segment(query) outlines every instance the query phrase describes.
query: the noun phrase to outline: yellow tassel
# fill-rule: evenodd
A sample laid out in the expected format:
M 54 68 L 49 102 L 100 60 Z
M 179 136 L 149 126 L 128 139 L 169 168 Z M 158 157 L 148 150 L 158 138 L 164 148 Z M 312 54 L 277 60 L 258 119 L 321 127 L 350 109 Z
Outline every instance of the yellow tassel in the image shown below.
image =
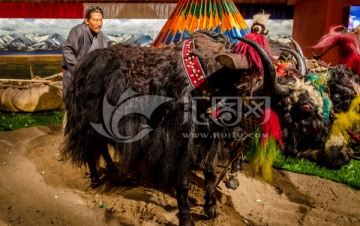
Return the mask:
M 355 98 L 354 98 L 349 108 L 348 112 L 341 113 L 335 115 L 335 120 L 331 129 L 330 134 L 331 137 L 339 137 L 338 140 L 344 140 L 349 143 L 350 137 L 346 130 L 350 129 L 359 128 L 360 124 L 360 95 L 359 95 Z
M 274 162 L 279 151 L 279 149 L 275 139 L 273 137 L 269 137 L 267 140 L 262 143 L 260 143 L 258 139 L 254 139 L 252 150 L 250 154 L 250 171 L 252 175 L 253 176 L 262 180 L 268 183 L 272 183 L 273 179 L 272 172 L 272 166 Z

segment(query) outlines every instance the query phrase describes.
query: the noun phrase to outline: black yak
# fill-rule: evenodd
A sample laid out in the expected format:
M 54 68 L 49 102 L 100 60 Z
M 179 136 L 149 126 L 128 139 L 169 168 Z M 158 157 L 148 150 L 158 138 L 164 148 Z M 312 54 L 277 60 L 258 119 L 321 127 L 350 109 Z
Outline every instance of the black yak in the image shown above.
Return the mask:
M 326 68 L 325 71 L 318 73 L 313 70 L 308 70 L 306 67 L 307 63 L 300 46 L 295 40 L 291 39 L 297 51 L 289 49 L 281 49 L 291 53 L 295 57 L 297 66 L 299 65 L 298 71 L 292 74 L 301 78 L 307 85 L 295 85 L 294 88 L 299 89 L 292 97 L 296 102 L 286 99 L 284 106 L 292 106 L 278 109 L 286 109 L 291 110 L 284 114 L 278 113 L 282 119 L 282 125 L 284 129 L 284 141 L 293 144 L 298 144 L 298 149 L 285 144 L 285 154 L 297 157 L 305 157 L 321 166 L 336 170 L 349 163 L 351 159 L 356 157 L 348 140 L 339 137 L 347 136 L 347 132 L 339 117 L 335 114 L 347 112 L 350 105 L 359 93 L 359 80 L 358 75 L 354 74 L 350 69 L 343 66 L 332 68 Z M 314 129 L 314 122 L 316 119 L 319 123 L 322 119 L 325 130 Z M 360 121 L 355 119 L 350 122 L 345 122 L 349 128 L 359 126 Z M 287 79 L 294 80 L 294 76 L 287 76 L 278 82 L 280 83 L 288 83 Z M 306 90 L 309 95 L 306 99 L 302 90 Z M 293 112 L 302 112 L 300 114 Z
M 304 66 L 314 64 L 315 61 L 309 62 L 304 56 L 300 46 L 296 41 L 291 39 L 296 48 L 296 52 L 292 50 L 286 50 L 295 56 L 297 64 L 301 66 L 301 70 L 300 77 L 312 86 L 315 92 L 320 93 L 323 100 L 323 111 L 322 113 L 323 121 L 327 123 L 328 131 L 326 143 L 320 143 L 319 150 L 315 149 L 299 152 L 290 147 L 286 153 L 299 157 L 305 157 L 318 163 L 318 165 L 326 167 L 330 169 L 339 169 L 350 161 L 351 158 L 358 159 L 358 153 L 353 152 L 352 147 L 349 141 L 349 135 L 351 130 L 358 130 L 360 125 L 359 114 L 355 112 L 348 113 L 352 104 L 352 111 L 356 111 L 358 100 L 360 92 L 360 79 L 357 73 L 344 65 L 340 65 L 336 67 L 329 67 L 323 62 L 317 62 L 323 66 L 315 70 L 312 66 L 308 71 Z M 298 140 L 299 143 L 308 143 L 304 146 L 308 146 L 309 140 L 303 136 L 297 136 L 296 133 L 291 133 L 294 140 Z M 292 124 L 286 124 L 290 121 L 284 116 L 283 124 L 287 131 L 289 128 L 294 131 L 299 130 Z M 350 114 L 351 120 L 346 120 L 347 114 Z M 309 131 L 310 128 L 303 128 Z M 303 135 L 303 132 L 297 135 Z M 310 95 L 313 97 L 316 95 Z
M 302 73 L 301 76 L 312 84 L 322 95 L 327 101 L 329 118 L 331 121 L 331 129 L 329 132 L 329 138 L 324 146 L 328 154 L 320 154 L 316 155 L 314 151 L 304 152 L 303 154 L 309 157 L 309 159 L 314 160 L 321 165 L 331 169 L 339 169 L 343 165 L 347 163 L 352 159 L 360 159 L 360 153 L 356 150 L 360 143 L 360 139 L 358 135 L 360 128 L 360 116 L 358 109 L 360 106 L 359 100 L 360 96 L 360 78 L 356 71 L 344 65 L 339 65 L 332 68 L 324 62 L 314 60 L 306 60 L 300 46 L 295 40 L 291 40 L 296 48 L 296 52 L 291 52 L 295 55 L 300 54 L 295 59 L 304 69 L 304 65 L 309 66 L 305 73 Z M 345 144 L 350 149 L 339 152 L 330 147 L 340 147 Z M 340 153 L 346 153 L 345 155 Z M 346 42 L 345 38 L 343 41 Z M 343 47 L 340 43 L 339 45 Z
M 223 146 L 222 137 L 212 138 L 212 132 L 220 132 L 226 129 L 208 116 L 211 115 L 209 102 L 210 96 L 235 96 L 237 92 L 236 85 L 241 74 L 239 70 L 249 68 L 247 57 L 231 53 L 232 42 L 224 35 L 212 32 L 199 32 L 193 34 L 195 49 L 187 48 L 192 44 L 186 40 L 176 45 L 158 49 L 120 45 L 94 51 L 85 56 L 77 68 L 65 101 L 67 121 L 64 131 L 65 141 L 62 154 L 78 165 L 93 164 L 104 146 L 110 142 L 121 157 L 121 164 L 126 168 L 141 161 L 146 165 L 146 173 L 157 181 L 176 187 L 180 225 L 193 225 L 188 202 L 188 192 L 190 185 L 187 176 L 192 165 L 200 166 L 204 172 L 206 185 L 205 206 L 205 213 L 213 218 L 218 215 L 214 191 L 216 182 L 215 161 Z M 284 90 L 276 82 L 276 77 L 265 77 L 264 89 L 269 93 L 281 94 Z M 210 93 L 208 89 L 193 89 L 204 78 L 215 93 Z M 263 51 L 261 59 L 270 66 L 271 62 Z M 210 135 L 199 139 L 191 135 L 200 133 Z M 196 112 L 196 120 L 189 118 L 187 112 Z M 201 102 L 195 105 L 197 96 L 201 96 Z M 261 47 L 255 46 L 261 53 Z M 195 64 L 197 59 L 201 66 Z M 183 63 L 190 61 L 186 67 Z
M 332 169 L 338 169 L 350 162 L 351 158 L 358 158 L 353 152 L 349 142 L 343 138 L 339 139 L 347 131 L 341 131 L 336 134 L 331 131 L 338 131 L 339 120 L 335 118 L 333 112 L 338 113 L 346 111 L 352 101 L 359 92 L 358 78 L 354 77 L 349 71 L 336 69 L 330 69 L 333 75 L 325 79 L 315 78 L 327 83 L 322 88 L 316 80 L 307 73 L 306 66 L 301 50 L 296 42 L 292 40 L 296 48 L 301 53 L 298 53 L 291 49 L 281 49 L 290 55 L 294 56 L 296 65 L 281 71 L 284 72 L 278 79 L 278 83 L 288 88 L 289 92 L 280 98 L 272 98 L 272 109 L 279 115 L 282 132 L 283 149 L 282 154 L 286 156 L 291 156 L 301 158 L 306 158 L 317 163 L 319 166 L 323 166 Z M 226 185 L 228 188 L 235 189 L 239 186 L 239 182 L 236 178 L 237 173 L 241 168 L 242 158 L 237 158 L 232 164 Z M 247 81 L 243 77 L 242 87 L 249 87 L 253 82 L 251 78 Z M 233 152 L 237 152 L 240 149 L 235 144 Z M 360 123 L 353 121 L 354 127 Z M 257 92 L 256 89 L 253 91 L 255 96 Z M 252 133 L 253 129 L 245 132 Z

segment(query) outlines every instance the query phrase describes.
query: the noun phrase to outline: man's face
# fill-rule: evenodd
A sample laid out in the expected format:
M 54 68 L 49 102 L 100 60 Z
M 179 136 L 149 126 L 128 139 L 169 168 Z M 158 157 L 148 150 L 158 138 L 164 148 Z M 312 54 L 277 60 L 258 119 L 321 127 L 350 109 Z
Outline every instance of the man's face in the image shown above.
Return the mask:
M 95 33 L 99 33 L 103 24 L 102 18 L 102 14 L 101 13 L 93 12 L 95 13 L 91 13 L 91 18 L 88 20 L 89 19 L 85 19 L 85 23 L 87 24 L 91 31 Z

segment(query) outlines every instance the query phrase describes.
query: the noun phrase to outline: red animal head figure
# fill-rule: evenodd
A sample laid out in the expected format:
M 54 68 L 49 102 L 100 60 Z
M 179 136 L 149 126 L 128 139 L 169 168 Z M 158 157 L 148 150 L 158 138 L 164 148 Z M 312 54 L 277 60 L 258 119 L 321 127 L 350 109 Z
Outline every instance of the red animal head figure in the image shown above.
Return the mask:
M 340 60 L 339 64 L 344 64 L 355 71 L 360 75 L 360 57 L 359 55 L 360 51 L 358 39 L 358 35 L 352 31 L 350 32 L 346 31 L 343 26 L 336 26 L 331 28 L 329 33 L 323 36 L 317 44 L 312 47 L 316 49 L 323 48 L 327 48 L 324 53 L 318 56 L 314 56 L 315 59 L 320 59 L 324 55 L 332 48 L 336 46 L 338 47 L 338 51 Z

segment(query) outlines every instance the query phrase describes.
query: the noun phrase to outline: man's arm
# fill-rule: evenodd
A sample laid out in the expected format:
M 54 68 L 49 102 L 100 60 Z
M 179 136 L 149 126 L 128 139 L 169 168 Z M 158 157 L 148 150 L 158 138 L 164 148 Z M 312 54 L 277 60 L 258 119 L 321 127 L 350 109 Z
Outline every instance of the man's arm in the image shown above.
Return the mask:
M 108 42 L 106 40 L 107 37 L 106 36 L 103 32 L 101 32 L 103 37 L 103 48 L 107 48 L 108 46 Z
M 73 75 L 75 67 L 78 61 L 77 62 L 77 57 L 76 57 L 80 50 L 82 46 L 83 40 L 83 33 L 80 29 L 76 28 L 72 28 L 66 41 L 62 49 L 63 53 L 63 56 L 65 60 L 65 65 L 72 75 Z

